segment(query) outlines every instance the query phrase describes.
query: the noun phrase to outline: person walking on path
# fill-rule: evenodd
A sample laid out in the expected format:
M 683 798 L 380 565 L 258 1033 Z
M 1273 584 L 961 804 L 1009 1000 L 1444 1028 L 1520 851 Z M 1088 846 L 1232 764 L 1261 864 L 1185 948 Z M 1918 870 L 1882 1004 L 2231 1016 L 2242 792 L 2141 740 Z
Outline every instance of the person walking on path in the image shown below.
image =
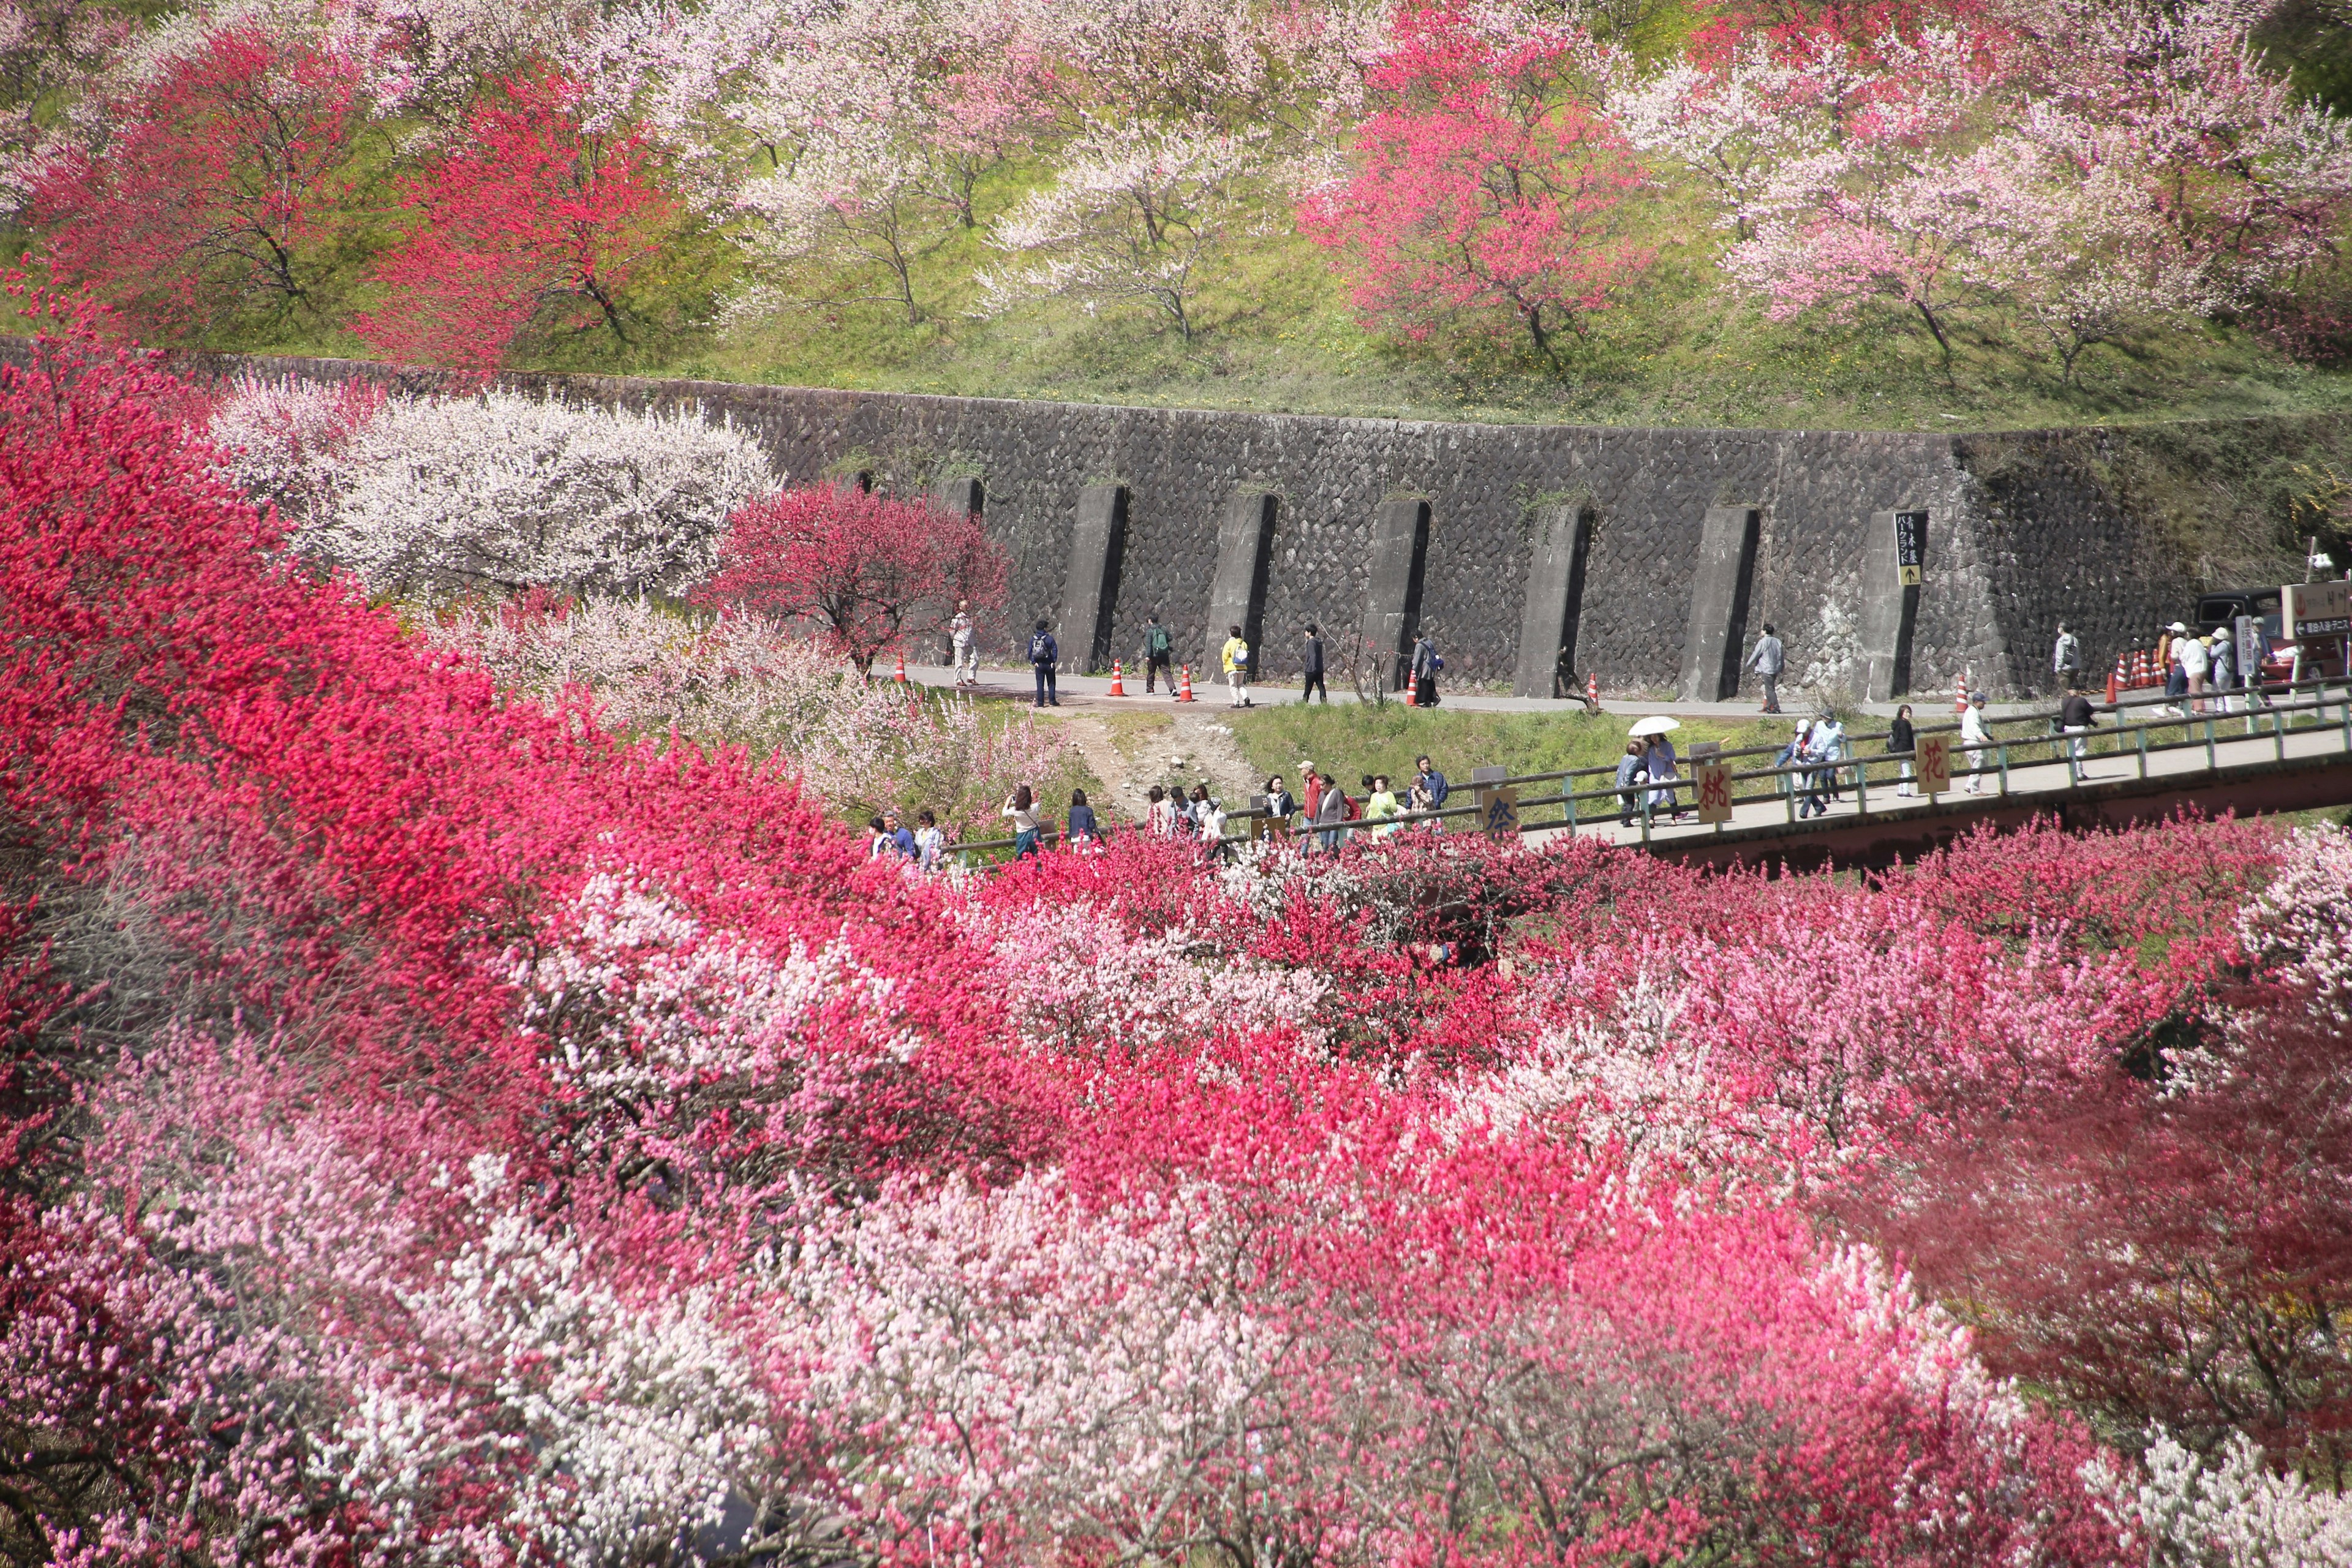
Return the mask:
M 2205 712 L 2207 706 L 2204 696 L 2210 667 L 2210 647 L 2200 636 L 2188 636 L 2176 639 L 2176 646 L 2184 679 L 2187 711 L 2193 714 Z
M 2182 659 L 2182 649 L 2188 629 L 2184 623 L 2176 621 L 2168 628 L 2158 646 L 2158 660 L 2165 672 L 2165 690 L 2167 698 L 2176 703 L 2187 695 L 2188 677 Z
M 1085 789 L 1073 789 L 1065 840 L 1071 848 L 1098 844 L 1103 837 L 1096 813 L 1089 804 Z
M 978 684 L 975 624 L 969 611 L 968 601 L 959 600 L 955 614 L 950 624 L 952 660 L 953 684 L 958 687 Z
M 1146 670 L 1146 694 L 1153 694 L 1156 690 L 1155 680 L 1165 679 L 1171 693 L 1176 689 L 1172 670 L 1172 637 L 1155 614 L 1150 616 L 1144 632 L 1142 648 Z
M 1252 707 L 1248 688 L 1250 669 L 1250 648 L 1239 625 L 1229 626 L 1229 636 L 1223 647 L 1221 656 L 1223 671 L 1229 687 L 1229 706 L 1235 708 Z
M 1310 622 L 1304 629 L 1303 661 L 1305 672 L 1301 700 L 1302 706 L 1312 697 L 1319 695 L 1322 703 L 1328 706 L 1329 700 L 1325 679 L 1325 650 L 1318 625 Z
M 1370 830 L 1375 837 L 1385 837 L 1398 831 L 1402 825 L 1393 820 L 1402 814 L 1402 807 L 1391 788 L 1391 781 L 1387 775 L 1375 775 L 1364 808 L 1364 820 L 1383 825 Z
M 1647 749 L 1640 740 L 1628 739 L 1623 755 L 1619 759 L 1615 778 L 1621 804 L 1621 826 L 1631 826 L 1640 805 L 1641 787 L 1648 784 Z
M 1813 730 L 1812 743 L 1817 753 L 1832 764 L 1825 772 L 1822 781 L 1832 803 L 1842 800 L 1843 764 L 1850 758 L 1850 751 L 1847 735 L 1842 721 L 1832 709 L 1824 707 Z
M 1286 789 L 1284 779 L 1278 774 L 1266 779 L 1263 803 L 1270 824 L 1286 829 L 1298 809 L 1297 803 Z
M 1431 635 L 1424 630 L 1417 640 L 1411 663 L 1411 670 L 1416 704 L 1422 707 L 1432 707 L 1439 704 L 1438 678 L 1444 668 L 1444 661 Z
M 2070 690 L 2080 684 L 2081 655 L 2078 639 L 2064 623 L 2060 623 L 2053 653 L 2052 670 L 2061 689 Z
M 1772 623 L 1766 624 L 1747 665 L 1760 677 L 1763 689 L 1762 712 L 1777 715 L 1781 712 L 1777 692 L 1778 681 L 1785 667 L 1786 658 L 1784 647 Z
M 1430 800 L 1429 810 L 1443 810 L 1450 793 L 1450 784 L 1442 772 L 1436 769 L 1429 756 L 1423 755 L 1416 759 L 1417 784 L 1429 794 Z M 1429 826 L 1440 831 L 1444 827 L 1442 822 L 1433 821 Z
M 1969 708 L 1961 715 L 1960 738 L 1969 763 L 1970 777 L 1966 790 L 1971 794 L 1981 794 L 1983 782 L 1984 752 L 1991 742 L 1985 710 L 1985 694 L 1979 691 L 1970 694 Z
M 1800 722 L 1790 741 L 1775 756 L 1773 766 L 1776 770 L 1800 765 L 1805 761 L 1811 726 L 1810 721 Z M 1790 796 L 1801 793 L 1799 787 L 1801 775 L 1791 773 L 1780 775 L 1781 793 Z
M 2215 706 L 2217 711 L 2226 715 L 2235 710 L 2237 702 L 2232 695 L 2241 683 L 2236 667 L 2236 652 L 2230 628 L 2225 626 L 2215 631 L 2210 638 L 2210 670 L 2209 684 L 2211 690 L 2219 694 Z
M 1888 754 L 1899 758 L 1900 778 L 1896 794 L 1902 797 L 1911 797 L 1915 795 L 1913 763 L 1916 749 L 1916 731 L 1910 704 L 1902 704 L 1891 723 L 1886 747 Z
M 1322 830 L 1319 835 L 1320 847 L 1326 852 L 1336 852 L 1341 836 L 1338 826 L 1348 818 L 1348 799 L 1334 779 L 1321 779 L 1321 791 L 1315 816 L 1316 823 Z
M 935 813 L 929 807 L 918 813 L 919 826 L 915 834 L 918 866 L 924 874 L 930 874 L 940 870 L 944 859 L 945 839 L 942 830 L 938 826 Z
M 2066 742 L 2071 781 L 2078 785 L 2089 777 L 2085 766 L 2088 740 L 2096 719 L 2093 705 L 2085 693 L 2077 686 L 2069 690 L 2060 706 L 2059 720 L 2062 731 L 2067 738 Z
M 1004 804 L 1000 815 L 1011 819 L 1015 832 L 1014 856 L 1016 859 L 1034 857 L 1040 854 L 1040 830 L 1034 793 L 1029 784 L 1019 784 Z
M 1800 818 L 1827 815 L 1832 770 L 1822 765 L 1834 755 L 1834 742 L 1827 733 L 1832 727 L 1825 714 L 1811 724 L 1806 731 L 1803 750 L 1799 760 L 1812 764 L 1803 775 L 1804 788 L 1798 813 Z
M 1028 649 L 1035 682 L 1034 707 L 1059 706 L 1055 681 L 1058 660 L 1058 644 L 1048 627 L 1047 620 L 1041 617 L 1035 621 Z
M 1662 732 L 1650 737 L 1645 754 L 1645 763 L 1653 790 L 1651 800 L 1653 808 L 1669 810 L 1674 820 L 1679 821 L 1684 813 L 1678 805 L 1674 783 L 1679 779 L 1678 756 L 1669 737 Z

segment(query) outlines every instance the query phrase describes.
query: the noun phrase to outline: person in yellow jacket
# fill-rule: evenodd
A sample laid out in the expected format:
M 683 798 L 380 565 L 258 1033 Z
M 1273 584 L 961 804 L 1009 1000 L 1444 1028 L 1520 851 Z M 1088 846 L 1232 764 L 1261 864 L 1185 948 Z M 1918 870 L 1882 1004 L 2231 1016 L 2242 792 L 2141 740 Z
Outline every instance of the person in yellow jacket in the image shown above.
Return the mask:
M 1223 647 L 1222 661 L 1230 693 L 1230 705 L 1236 708 L 1253 707 L 1248 689 L 1251 652 L 1248 643 L 1243 637 L 1241 626 L 1229 626 L 1229 636 Z

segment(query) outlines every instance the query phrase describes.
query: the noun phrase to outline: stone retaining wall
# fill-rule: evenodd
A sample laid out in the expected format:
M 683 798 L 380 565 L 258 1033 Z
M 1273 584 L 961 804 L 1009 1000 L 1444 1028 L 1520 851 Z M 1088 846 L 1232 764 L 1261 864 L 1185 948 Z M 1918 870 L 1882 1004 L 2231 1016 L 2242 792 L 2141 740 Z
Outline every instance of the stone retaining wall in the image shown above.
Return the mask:
M 1392 636 L 1399 570 L 1372 595 L 1375 521 L 1386 501 L 1425 500 L 1430 510 L 1417 614 L 1457 679 L 1528 682 L 1517 645 L 1524 626 L 1560 624 L 1527 603 L 1531 580 L 1560 592 L 1561 570 L 1529 571 L 1553 509 L 1567 508 L 1586 525 L 1573 667 L 1613 692 L 1672 692 L 1704 646 L 1776 624 L 1788 645 L 1791 683 L 1862 695 L 1870 626 L 1896 624 L 1880 605 L 1891 584 L 1865 578 L 1873 515 L 1925 510 L 1930 516 L 1906 661 L 1912 692 L 1948 693 L 1964 672 L 1999 697 L 2048 689 L 2047 651 L 2060 617 L 2077 623 L 2093 670 L 2189 607 L 2195 584 L 2156 531 L 2102 489 L 2078 431 L 1992 436 L 1452 424 L 1093 405 L 593 376 L 511 375 L 509 384 L 570 398 L 635 406 L 688 404 L 758 434 L 792 482 L 862 474 L 894 492 L 966 496 L 978 479 L 987 524 L 1013 554 L 1013 598 L 998 649 L 1038 615 L 1058 618 L 1097 591 L 1070 574 L 1075 542 L 1089 579 L 1103 573 L 1099 528 L 1076 530 L 1080 495 L 1090 487 L 1126 486 L 1124 540 L 1104 588 L 1109 655 L 1134 660 L 1147 615 L 1160 614 L 1197 668 L 1223 638 L 1209 620 L 1222 527 L 1243 491 L 1276 497 L 1270 553 L 1263 581 L 1264 673 L 1295 677 L 1298 627 L 1311 619 L 1324 626 L 1337 686 L 1381 661 L 1366 635 Z M 1709 509 L 1758 508 L 1762 517 L 1744 595 L 1694 586 Z M 215 371 L 314 379 L 393 378 L 384 367 L 353 362 L 257 358 L 208 363 Z M 1693 632 L 1692 617 L 1744 604 L 1743 624 Z

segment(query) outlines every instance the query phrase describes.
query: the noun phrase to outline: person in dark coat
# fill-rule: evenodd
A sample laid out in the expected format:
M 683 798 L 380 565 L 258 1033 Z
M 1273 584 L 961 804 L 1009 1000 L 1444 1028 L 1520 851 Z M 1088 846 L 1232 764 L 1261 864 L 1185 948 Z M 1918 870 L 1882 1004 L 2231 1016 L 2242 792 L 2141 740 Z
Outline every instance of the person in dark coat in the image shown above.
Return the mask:
M 1900 763 L 1900 782 L 1896 792 L 1899 796 L 1909 797 L 1915 795 L 1912 756 L 1916 754 L 1916 733 L 1910 704 L 1903 704 L 1892 721 L 1885 749 L 1888 754 L 1903 759 Z
M 1437 679 L 1444 665 L 1432 636 L 1424 631 L 1416 643 L 1411 667 L 1416 705 L 1425 707 L 1435 706 L 1439 701 Z
M 1305 673 L 1301 701 L 1302 705 L 1311 698 L 1318 695 L 1325 705 L 1328 704 L 1328 688 L 1325 683 L 1325 652 L 1318 624 L 1310 623 L 1304 628 L 1304 642 L 1302 655 Z

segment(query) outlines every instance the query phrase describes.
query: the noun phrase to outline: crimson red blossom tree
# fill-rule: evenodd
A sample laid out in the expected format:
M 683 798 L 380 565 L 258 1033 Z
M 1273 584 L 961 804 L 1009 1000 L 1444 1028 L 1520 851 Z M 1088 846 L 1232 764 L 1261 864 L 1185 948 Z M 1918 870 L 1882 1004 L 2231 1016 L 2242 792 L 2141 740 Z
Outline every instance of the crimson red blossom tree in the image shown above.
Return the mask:
M 656 184 L 653 148 L 637 131 L 600 119 L 579 85 L 553 73 L 509 79 L 469 110 L 463 142 L 404 185 L 404 204 L 419 216 L 416 226 L 375 265 L 372 277 L 384 291 L 383 302 L 354 323 L 379 349 L 395 358 L 472 369 L 494 368 L 524 329 L 539 322 L 577 332 L 605 329 L 623 345 L 630 342 L 622 292 L 678 211 L 677 203 Z
M 331 45 L 238 26 L 210 34 L 194 51 L 163 62 L 154 79 L 110 94 L 97 111 L 111 127 L 94 145 L 61 152 L 33 186 L 31 215 L 56 277 L 95 295 L 135 324 L 168 331 L 200 327 L 243 309 L 281 310 L 307 300 L 318 276 L 313 252 L 338 190 L 335 176 L 358 119 L 356 66 Z
M 1470 11 L 1443 5 L 1404 13 L 1394 47 L 1370 73 L 1369 82 L 1391 100 L 1359 130 L 1355 144 L 1361 169 L 1343 185 L 1311 197 L 1300 212 L 1302 226 L 1318 243 L 1347 255 L 1360 275 L 1354 299 L 1362 310 L 1419 337 L 1453 320 L 1503 314 L 1526 333 L 1534 350 L 1557 363 L 1554 340 L 1643 270 L 1649 255 L 1625 233 L 1624 197 L 1643 181 L 1618 132 L 1582 101 L 1574 78 L 1577 35 L 1553 27 L 1512 37 L 1489 33 Z
M 819 622 L 840 652 L 866 676 L 877 655 L 913 630 L 942 624 L 961 598 L 981 616 L 1002 608 L 1007 589 L 1008 556 L 975 516 L 865 490 L 855 486 L 834 484 L 789 489 L 749 503 L 735 513 L 720 547 L 719 571 L 696 595 L 700 602 L 733 605 L 779 618 L 811 617 Z

